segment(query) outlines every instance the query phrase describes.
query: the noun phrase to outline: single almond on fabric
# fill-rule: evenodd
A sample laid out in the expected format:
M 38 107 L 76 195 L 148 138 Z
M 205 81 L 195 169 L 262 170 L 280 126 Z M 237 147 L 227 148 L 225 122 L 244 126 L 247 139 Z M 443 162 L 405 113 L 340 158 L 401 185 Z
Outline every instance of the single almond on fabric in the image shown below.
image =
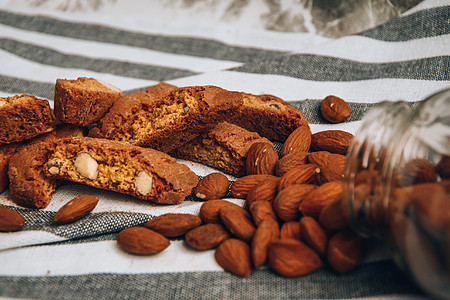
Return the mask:
M 304 275 L 317 270 L 323 265 L 322 261 L 317 253 L 301 241 L 293 239 L 279 239 L 279 240 L 270 244 L 268 252 L 268 258 L 270 266 L 275 272 L 281 275 L 291 277 Z
M 151 229 L 167 237 L 177 237 L 183 235 L 190 230 L 201 225 L 202 221 L 199 217 L 191 214 L 173 213 L 168 213 L 156 217 L 150 220 L 144 224 L 144 227 Z
M 251 145 L 246 155 L 245 163 L 246 165 L 246 175 L 262 174 L 266 174 L 273 175 L 275 172 L 275 165 L 278 159 L 278 155 L 272 143 L 258 142 Z
M 229 184 L 230 184 L 228 179 L 225 175 L 221 173 L 215 172 L 216 173 L 211 173 L 202 178 L 198 183 L 195 189 L 195 196 L 203 200 L 222 199 L 227 193 L 229 188 Z
M 327 229 L 332 230 L 341 230 L 349 226 L 348 219 L 348 213 L 345 208 L 344 203 L 342 203 L 341 199 L 337 199 L 326 204 L 322 209 L 319 216 L 319 222 L 321 226 Z
M 251 249 L 251 255 L 254 267 L 256 268 L 261 266 L 266 263 L 267 259 L 268 248 L 271 243 L 279 240 L 280 230 L 278 222 L 272 219 L 265 219 L 260 225 L 257 229 L 252 240 Z
M 261 174 L 257 174 L 255 175 L 248 175 L 237 179 L 231 186 L 230 190 L 233 197 L 241 199 L 245 199 L 247 196 L 249 191 L 254 188 L 257 184 L 270 178 L 276 178 L 276 176 L 272 175 Z
M 59 209 L 54 216 L 53 222 L 57 224 L 64 224 L 68 223 L 73 222 L 82 218 L 89 214 L 96 206 L 99 200 L 97 197 L 90 195 L 81 195 L 71 200 Z
M 199 215 L 203 222 L 206 223 L 219 223 L 221 222 L 220 217 L 220 209 L 223 207 L 228 206 L 241 208 L 242 207 L 238 205 L 229 201 L 222 199 L 217 199 L 213 200 L 209 200 L 205 202 L 201 205 Z M 250 218 L 250 215 L 247 216 Z
M 311 148 L 317 151 L 327 151 L 331 153 L 343 154 L 343 155 L 347 154 L 350 144 L 354 136 L 350 133 L 340 130 L 325 130 L 312 134 L 311 139 Z
M 17 212 L 7 207 L 1 205 L 0 210 L 0 231 L 5 232 L 11 232 L 20 230 L 23 226 L 25 222 L 25 219 Z
M 256 229 L 254 224 L 249 216 L 248 212 L 242 207 L 237 208 L 235 207 L 226 206 L 220 209 L 220 217 L 223 224 L 234 236 L 248 243 L 250 242 L 254 234 Z
M 288 137 L 283 145 L 280 153 L 282 157 L 290 153 L 297 152 L 297 151 L 304 152 L 308 152 L 311 144 L 311 131 L 309 126 L 305 124 L 300 126 L 293 131 Z
M 325 231 L 315 219 L 311 217 L 306 216 L 301 218 L 299 222 L 300 224 L 300 228 L 301 236 L 302 240 L 320 255 L 325 256 L 326 247 L 328 242 L 328 237 Z
M 246 200 L 247 206 L 256 201 L 265 201 L 272 202 L 275 197 L 276 197 L 280 180 L 280 178 L 274 176 L 263 181 L 258 184 L 252 189 L 251 189 L 247 195 Z
M 340 273 L 344 273 L 348 272 L 352 270 L 361 264 L 364 258 L 365 252 L 365 243 L 364 239 L 349 229 L 338 232 L 332 236 L 328 243 L 327 250 L 327 259 L 333 269 Z
M 278 192 L 290 186 L 299 184 L 303 184 L 312 183 L 315 178 L 316 170 L 317 166 L 312 164 L 307 164 L 298 166 L 290 170 L 281 177 L 278 187 Z
M 340 180 L 344 180 L 344 176 L 337 173 L 327 168 L 325 168 L 317 167 L 315 171 L 315 176 L 314 183 L 318 185 L 321 185 L 327 182 Z
M 311 152 L 308 156 L 309 163 L 313 164 L 321 168 L 325 168 L 330 170 L 342 176 L 344 176 L 345 169 L 346 165 L 346 161 L 347 159 L 345 155 L 331 153 L 327 151 L 319 151 L 315 152 Z
M 277 216 L 284 221 L 288 221 L 297 220 L 301 216 L 299 209 L 300 204 L 307 195 L 317 188 L 317 186 L 310 184 L 299 184 L 297 185 L 292 185 L 280 191 L 275 198 L 273 202 L 273 208 Z
M 290 153 L 284 156 L 278 160 L 275 166 L 275 174 L 280 177 L 284 175 L 287 171 L 300 165 L 303 165 L 308 163 L 308 159 L 307 158 L 309 154 L 308 152 L 298 151 L 296 152 Z
M 117 242 L 120 248 L 130 253 L 142 255 L 147 255 L 156 254 L 164 250 L 170 245 L 170 241 L 162 235 L 148 228 L 144 227 L 132 227 L 121 230 L 117 237 Z
M 277 221 L 277 217 L 273 209 L 272 203 L 267 201 L 254 201 L 256 202 L 252 202 L 249 206 L 249 210 L 253 219 L 254 225 L 258 226 L 266 219 L 271 219 L 275 221 Z
M 250 275 L 253 271 L 252 267 L 250 250 L 250 246 L 242 240 L 231 238 L 221 243 L 217 248 L 215 252 L 215 259 L 218 264 L 225 270 L 234 274 L 242 277 L 246 277 Z
M 425 159 L 417 158 L 419 159 L 414 159 L 407 162 L 400 171 L 401 175 L 400 179 L 400 183 L 403 187 L 412 185 L 420 183 L 431 182 L 437 182 L 437 174 L 434 166 L 429 160 Z
M 292 239 L 301 240 L 301 230 L 299 221 L 290 221 L 283 223 L 280 230 L 280 239 L 287 239 L 285 238 Z
M 325 97 L 321 102 L 320 110 L 323 117 L 328 121 L 332 123 L 338 123 L 342 122 L 348 118 L 351 114 L 351 109 L 348 103 L 344 100 L 340 98 L 333 95 L 328 95 L 330 96 Z
M 214 223 L 208 223 L 195 228 L 187 232 L 185 236 L 185 240 L 187 244 L 194 248 L 198 250 L 207 250 L 212 249 L 218 246 L 219 244 L 228 239 L 231 238 L 231 235 L 222 224 Z
M 303 200 L 300 204 L 299 208 L 301 213 L 305 216 L 309 216 L 313 217 L 317 219 L 319 216 L 323 208 L 327 203 L 338 200 L 342 197 L 343 187 L 343 181 L 333 181 L 324 184 L 320 186 L 316 189 L 309 193 Z

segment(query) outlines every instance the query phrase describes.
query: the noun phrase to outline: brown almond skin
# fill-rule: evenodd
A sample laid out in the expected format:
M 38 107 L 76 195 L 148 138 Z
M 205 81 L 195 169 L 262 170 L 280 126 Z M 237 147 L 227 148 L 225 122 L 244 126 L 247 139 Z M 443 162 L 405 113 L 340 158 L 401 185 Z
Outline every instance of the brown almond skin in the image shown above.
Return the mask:
M 240 207 L 238 208 L 226 206 L 220 209 L 220 217 L 223 224 L 234 236 L 248 243 L 251 241 L 256 230 L 256 228 L 251 219 L 248 213 L 245 209 Z
M 95 208 L 97 204 L 99 199 L 97 197 L 90 195 L 81 195 L 76 197 L 68 202 L 57 211 L 53 218 L 53 222 L 57 224 L 66 224 L 80 219 L 87 215 Z
M 324 130 L 326 131 L 317 132 L 311 135 L 311 148 L 317 151 L 327 151 L 331 153 L 343 154 L 343 155 L 347 154 L 350 144 L 353 138 L 353 134 L 340 130 Z
M 345 155 L 339 154 L 331 153 L 327 151 L 318 151 L 316 152 L 311 152 L 308 156 L 308 162 L 322 168 L 330 169 L 332 171 L 342 176 L 344 176 L 345 169 L 346 165 L 346 161 L 347 159 Z
M 304 152 L 308 152 L 310 148 L 311 142 L 311 131 L 308 125 L 301 125 L 292 132 L 288 137 L 283 145 L 280 153 L 282 157 L 286 156 L 287 154 L 299 151 Z
M 8 232 L 19 231 L 23 226 L 25 222 L 25 219 L 17 212 L 4 206 L 0 206 L 0 231 L 4 232 Z
M 332 181 L 340 180 L 344 180 L 344 176 L 340 174 L 339 174 L 332 170 L 327 168 L 323 168 L 317 167 L 314 182 L 315 184 L 320 185 Z
M 258 142 L 251 145 L 247 153 L 245 161 L 246 167 L 246 175 L 262 174 L 266 174 L 273 175 L 275 172 L 275 165 L 278 159 L 278 155 L 274 147 L 271 143 Z
M 292 239 L 301 240 L 301 230 L 299 221 L 290 221 L 283 223 L 280 230 L 280 239 L 286 239 L 284 238 Z
M 299 208 L 301 213 L 305 216 L 309 216 L 313 217 L 317 219 L 319 216 L 323 207 L 328 203 L 334 201 L 338 199 L 342 196 L 343 188 L 343 181 L 333 181 L 324 184 L 320 186 L 307 195 L 300 204 Z
M 300 228 L 301 236 L 302 240 L 320 255 L 325 256 L 326 247 L 328 242 L 328 237 L 325 231 L 315 219 L 311 217 L 306 216 L 301 218 L 299 222 L 300 224 Z
M 324 118 L 328 121 L 332 123 L 338 123 L 342 122 L 348 118 L 351 114 L 351 109 L 348 103 L 344 100 L 340 98 L 333 95 L 329 95 L 322 100 L 320 108 L 321 113 Z
M 200 180 L 197 185 L 195 189 L 195 196 L 203 200 L 221 199 L 227 194 L 229 187 L 229 181 L 227 177 L 221 173 L 215 172 L 207 175 Z
M 316 170 L 317 166 L 310 164 L 306 164 L 304 165 L 298 166 L 290 170 L 281 177 L 278 187 L 278 191 L 281 191 L 287 187 L 292 185 L 312 183 L 315 178 Z
M 299 184 L 295 185 L 292 185 L 280 191 L 274 200 L 273 204 L 273 208 L 277 216 L 284 221 L 291 221 L 296 220 L 300 217 L 300 213 L 299 208 L 300 204 L 307 195 L 317 188 L 317 186 L 310 184 Z
M 117 238 L 117 242 L 120 247 L 124 250 L 130 253 L 142 255 L 147 255 L 156 254 L 164 250 L 170 245 L 170 241 L 162 235 L 152 230 L 145 227 L 131 227 L 123 230 L 118 234 Z
M 296 152 L 290 153 L 284 156 L 277 161 L 275 168 L 275 175 L 280 177 L 284 175 L 289 170 L 298 166 L 303 165 L 308 163 L 308 159 L 307 158 L 309 154 L 310 153 L 302 151 L 298 151 Z
M 332 230 L 341 230 L 349 226 L 348 219 L 348 213 L 345 208 L 344 204 L 342 203 L 341 199 L 337 199 L 326 204 L 322 209 L 319 215 L 319 222 L 321 226 L 327 229 Z
M 228 206 L 241 208 L 240 206 L 234 203 L 221 199 L 215 199 L 213 200 L 209 200 L 203 203 L 200 209 L 199 215 L 203 222 L 206 223 L 219 223 L 221 222 L 220 217 L 220 209 L 223 207 Z
M 277 177 L 273 175 L 261 174 L 257 174 L 255 175 L 248 175 L 237 179 L 231 186 L 230 191 L 233 197 L 241 199 L 245 199 L 247 196 L 249 191 L 254 188 L 257 184 L 270 178 L 275 178 Z
M 275 220 L 271 219 L 265 219 L 260 225 L 257 229 L 252 240 L 251 249 L 251 253 L 253 264 L 255 268 L 259 267 L 265 264 L 267 260 L 268 246 L 269 248 L 270 243 L 274 242 L 279 239 L 280 231 L 279 225 Z
M 275 272 L 281 275 L 291 277 L 299 276 L 307 274 L 319 269 L 322 265 L 322 261 L 316 252 L 299 240 L 291 239 L 280 239 L 270 245 L 268 252 L 268 258 L 270 266 Z
M 151 229 L 167 237 L 177 237 L 183 235 L 190 230 L 201 225 L 202 221 L 199 217 L 189 214 L 184 214 L 168 213 L 156 217 L 150 220 L 144 224 L 144 227 Z
M 403 167 L 401 171 L 400 185 L 404 187 L 420 183 L 433 182 L 437 182 L 437 174 L 435 168 L 431 162 L 426 159 L 414 159 L 407 162 Z
M 277 191 L 280 180 L 280 178 L 274 176 L 263 181 L 258 184 L 252 189 L 251 189 L 247 195 L 246 200 L 247 206 L 256 201 L 264 201 L 273 202 L 273 201 L 277 194 Z
M 212 249 L 218 246 L 219 244 L 228 239 L 231 238 L 231 235 L 226 229 L 223 225 L 216 223 L 208 223 L 195 228 L 187 232 L 185 236 L 185 240 L 187 244 L 194 248 L 198 250 L 207 250 Z
M 442 179 L 450 179 L 450 156 L 446 155 L 443 155 L 440 160 L 436 166 L 436 170 Z
M 267 201 L 255 201 L 249 205 L 249 210 L 256 226 L 258 226 L 266 219 L 271 219 L 275 221 L 277 221 L 277 217 L 273 209 L 272 203 Z
M 252 267 L 250 250 L 250 246 L 242 240 L 232 238 L 225 241 L 220 244 L 217 248 L 215 252 L 215 259 L 218 264 L 225 270 L 234 274 L 242 277 L 246 277 L 250 275 L 253 271 Z
M 345 229 L 347 230 L 340 231 L 333 235 L 329 241 L 327 249 L 327 259 L 329 263 L 333 269 L 340 273 L 344 273 L 348 272 L 352 270 L 361 264 L 364 258 L 365 252 L 365 243 L 364 239 L 349 229 Z

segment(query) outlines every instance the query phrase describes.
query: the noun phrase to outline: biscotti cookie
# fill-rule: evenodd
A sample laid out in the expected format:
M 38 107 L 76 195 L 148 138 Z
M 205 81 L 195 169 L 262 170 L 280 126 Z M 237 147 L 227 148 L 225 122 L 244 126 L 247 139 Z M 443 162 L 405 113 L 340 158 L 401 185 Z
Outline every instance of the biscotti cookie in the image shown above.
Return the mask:
M 302 113 L 283 100 L 273 95 L 256 95 L 245 93 L 243 93 L 243 104 L 238 111 L 237 115 L 232 119 L 229 122 L 237 125 L 250 131 L 257 132 L 258 134 L 271 140 L 283 142 L 285 141 L 291 132 L 301 125 L 308 124 Z
M 13 143 L 6 145 L 0 146 L 0 193 L 3 192 L 8 185 L 9 181 L 7 172 L 10 159 L 16 151 L 19 145 L 18 143 Z
M 213 86 L 193 86 L 173 89 L 160 99 L 157 94 L 147 91 L 127 96 L 129 100 L 121 101 L 111 109 L 110 113 L 98 123 L 98 127 L 92 129 L 89 136 L 121 141 L 143 147 L 152 148 L 163 152 L 167 152 L 183 144 L 196 137 L 200 133 L 211 129 L 218 123 L 233 116 L 238 108 L 242 105 L 242 93 L 229 91 Z M 127 105 L 128 101 L 135 103 L 141 101 L 140 105 Z
M 18 95 L 10 97 L 0 98 L 0 123 L 2 127 L 0 131 L 0 144 L 7 144 L 24 140 L 29 139 L 54 129 L 54 117 L 48 101 L 40 99 L 30 95 Z
M 171 204 L 180 204 L 198 183 L 198 176 L 185 165 L 177 163 L 175 159 L 164 153 L 152 149 L 148 149 L 120 142 L 86 137 L 82 138 L 61 139 L 55 142 L 54 149 L 44 167 L 47 176 L 57 179 L 65 179 L 103 189 L 115 191 L 158 203 Z
M 61 79 L 56 80 L 54 95 L 54 111 L 57 119 L 64 123 L 68 123 L 80 126 L 84 126 L 95 123 L 106 114 L 115 101 L 124 95 L 121 90 L 105 82 L 92 78 L 80 77 L 75 80 Z
M 212 167 L 229 174 L 239 177 L 246 175 L 245 164 L 245 158 L 250 147 L 253 143 L 262 142 L 271 143 L 268 139 L 262 137 L 257 133 L 248 131 L 236 125 L 223 122 L 218 124 L 215 128 L 207 132 L 203 133 L 196 138 L 168 153 L 175 157 L 201 163 Z
M 44 175 L 43 166 L 47 160 L 49 152 L 54 141 L 60 139 L 70 137 L 82 136 L 86 133 L 85 128 L 68 125 L 61 125 L 53 131 L 49 133 L 39 136 L 32 140 L 19 144 L 15 144 L 17 151 L 10 157 L 7 174 L 9 179 L 9 185 L 11 198 L 18 204 L 23 206 L 35 208 L 45 208 L 50 201 L 59 181 L 54 179 L 50 179 Z

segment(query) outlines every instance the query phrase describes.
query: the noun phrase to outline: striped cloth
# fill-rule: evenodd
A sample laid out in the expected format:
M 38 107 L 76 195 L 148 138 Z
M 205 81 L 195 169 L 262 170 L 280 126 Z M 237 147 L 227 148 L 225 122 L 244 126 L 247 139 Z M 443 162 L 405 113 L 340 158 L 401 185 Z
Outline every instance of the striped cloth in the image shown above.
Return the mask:
M 112 18 L 88 14 L 75 17 L 50 11 L 46 14 L 0 7 L 0 97 L 25 93 L 47 99 L 52 103 L 55 80 L 61 78 L 93 77 L 111 83 L 129 94 L 164 80 L 177 86 L 200 85 L 216 85 L 226 89 L 279 96 L 303 112 L 310 123 L 313 132 L 338 128 L 355 134 L 365 112 L 380 101 L 401 99 L 414 104 L 432 93 L 450 86 L 450 8 L 447 1 L 427 0 L 392 21 L 359 34 L 332 39 L 306 33 L 279 33 L 220 25 L 205 28 L 182 20 L 171 20 L 166 24 L 158 24 L 146 19 Z M 377 240 L 368 240 L 369 250 L 364 264 L 349 274 L 338 275 L 326 266 L 311 274 L 297 278 L 280 277 L 263 266 L 244 279 L 224 271 L 215 263 L 213 251 L 194 251 L 181 240 L 173 239 L 169 248 L 157 255 L 144 257 L 127 254 L 118 248 L 115 239 L 121 229 L 142 224 L 153 217 L 169 212 L 198 214 L 202 202 L 190 195 L 181 205 L 169 206 L 150 205 L 132 197 L 76 184 L 67 183 L 59 187 L 47 209 L 35 210 L 19 207 L 10 200 L 8 189 L 0 197 L 0 203 L 20 212 L 27 220 L 21 232 L 0 233 L 0 298 L 79 299 L 338 299 L 426 299 L 425 295 L 394 265 L 382 243 Z M 69 200 L 83 193 L 100 197 L 99 204 L 89 216 L 72 224 L 57 226 L 51 223 L 54 213 Z M 353 115 L 343 123 L 333 125 L 323 122 L 318 111 L 321 99 L 332 94 L 349 101 Z M 215 170 L 201 165 L 180 159 L 201 177 Z M 228 199 L 242 206 L 242 199 Z

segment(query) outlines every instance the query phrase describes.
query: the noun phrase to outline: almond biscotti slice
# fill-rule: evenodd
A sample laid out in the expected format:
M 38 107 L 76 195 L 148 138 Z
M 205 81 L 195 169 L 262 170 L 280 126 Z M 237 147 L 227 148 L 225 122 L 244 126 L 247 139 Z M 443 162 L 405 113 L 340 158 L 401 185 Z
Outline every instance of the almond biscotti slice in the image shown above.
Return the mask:
M 82 138 L 72 138 L 56 141 L 53 150 L 44 166 L 44 171 L 50 178 L 59 179 L 65 179 L 99 188 L 131 195 L 144 200 L 150 200 L 157 203 L 170 204 L 177 204 L 182 202 L 191 192 L 198 182 L 198 176 L 185 165 L 177 163 L 175 159 L 164 153 L 152 149 L 148 149 L 120 142 L 95 138 L 86 137 Z
M 274 141 L 284 142 L 292 131 L 293 131 L 298 127 L 305 124 L 309 126 L 303 114 L 283 100 L 273 95 L 255 95 L 247 93 L 243 93 L 243 104 L 239 109 L 235 117 L 228 121 L 250 131 L 255 132 L 262 136 Z
M 267 139 L 254 132 L 251 132 L 236 125 L 225 122 L 221 122 L 213 129 L 200 135 L 196 138 L 168 153 L 174 157 L 198 162 L 212 167 L 231 175 L 238 177 L 246 175 L 245 164 L 245 158 L 250 147 L 253 143 L 262 142 L 272 143 Z
M 99 122 L 98 127 L 92 129 L 88 136 L 117 140 L 143 147 L 152 148 L 163 152 L 167 152 L 191 140 L 203 132 L 211 129 L 218 123 L 233 116 L 242 104 L 242 93 L 229 91 L 215 86 L 193 86 L 173 89 L 164 96 L 160 98 L 161 93 L 152 93 L 149 89 L 128 96 L 113 106 L 110 112 Z M 134 105 L 128 105 L 130 101 Z
M 63 79 L 57 79 L 54 92 L 54 111 L 57 119 L 64 123 L 68 123 L 80 126 L 84 126 L 95 123 L 106 114 L 114 102 L 124 95 L 121 90 L 103 81 L 92 78 L 80 77 L 75 80 Z
M 0 123 L 2 127 L 0 131 L 0 144 L 7 144 L 33 138 L 34 137 L 53 130 L 54 128 L 54 115 L 47 100 L 39 99 L 34 96 L 22 94 L 10 97 L 0 98 Z

